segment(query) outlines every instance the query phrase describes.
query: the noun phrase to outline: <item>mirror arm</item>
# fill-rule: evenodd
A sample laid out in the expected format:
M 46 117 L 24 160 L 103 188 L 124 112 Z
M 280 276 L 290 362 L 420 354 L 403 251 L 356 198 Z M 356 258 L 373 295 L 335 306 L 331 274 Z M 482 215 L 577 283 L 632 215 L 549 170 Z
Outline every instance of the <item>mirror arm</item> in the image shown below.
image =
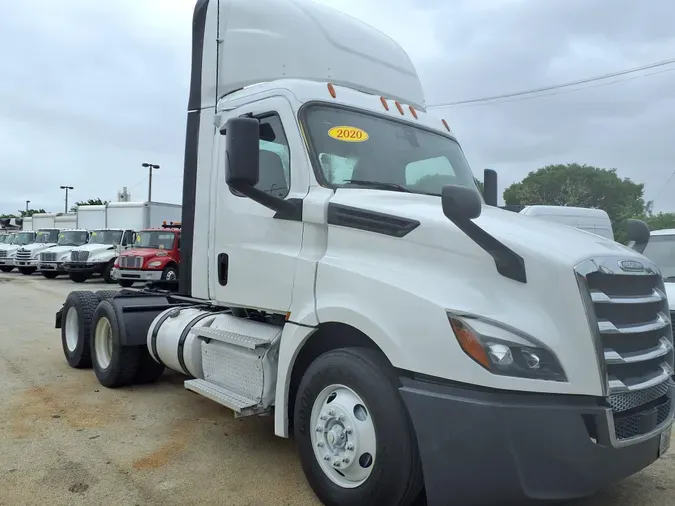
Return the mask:
M 243 183 L 241 184 L 233 183 L 228 186 L 234 190 L 249 198 L 255 202 L 263 206 L 276 212 L 274 218 L 279 219 L 285 219 L 295 221 L 302 221 L 302 199 L 283 199 L 272 195 L 259 189 Z

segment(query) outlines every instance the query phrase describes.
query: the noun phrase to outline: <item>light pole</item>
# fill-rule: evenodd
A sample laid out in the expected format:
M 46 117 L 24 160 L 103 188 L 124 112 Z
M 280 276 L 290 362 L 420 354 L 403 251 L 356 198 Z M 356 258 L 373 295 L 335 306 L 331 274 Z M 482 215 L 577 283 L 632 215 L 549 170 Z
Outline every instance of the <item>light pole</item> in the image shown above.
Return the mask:
M 65 190 L 65 207 L 64 212 L 67 213 L 68 211 L 68 194 L 69 190 L 73 190 L 74 188 L 71 186 L 60 186 L 60 190 L 61 189 Z
M 26 200 L 26 213 L 28 212 L 29 208 L 29 206 L 30 200 Z
M 153 169 L 158 169 L 161 167 L 158 165 L 144 162 L 141 167 L 148 168 L 149 172 L 148 198 L 148 202 L 151 202 L 152 182 L 152 173 Z

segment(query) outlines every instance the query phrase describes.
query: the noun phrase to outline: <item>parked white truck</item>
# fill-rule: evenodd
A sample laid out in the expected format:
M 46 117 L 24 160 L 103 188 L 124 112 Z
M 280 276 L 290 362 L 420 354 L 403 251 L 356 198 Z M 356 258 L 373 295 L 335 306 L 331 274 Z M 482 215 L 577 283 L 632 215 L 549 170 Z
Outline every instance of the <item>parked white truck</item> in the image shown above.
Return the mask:
M 72 280 L 81 284 L 96 274 L 100 274 L 106 283 L 115 283 L 114 273 L 114 262 L 121 252 L 134 245 L 134 235 L 135 231 L 151 227 L 159 227 L 164 220 L 180 220 L 181 214 L 181 205 L 158 202 L 116 202 L 101 206 L 85 206 L 103 208 L 103 222 L 97 228 L 91 227 L 92 233 L 89 243 L 72 251 L 70 259 L 63 265 Z M 94 213 L 99 213 L 98 209 L 84 211 L 83 219 L 89 223 L 98 218 L 93 217 Z
M 670 303 L 671 321 L 675 318 L 675 229 L 664 229 L 651 232 L 648 243 L 643 247 L 644 255 L 654 262 L 660 269 L 663 275 L 668 299 Z
M 56 244 L 52 247 L 48 248 L 41 252 L 39 256 L 38 269 L 43 276 L 48 279 L 53 279 L 68 272 L 65 267 L 65 263 L 70 260 L 72 251 L 88 243 L 90 239 L 90 231 L 82 229 L 73 229 L 69 230 L 60 230 Z
M 28 275 L 33 274 L 38 268 L 40 260 L 40 255 L 43 251 L 56 245 L 58 241 L 58 237 L 61 230 L 53 228 L 41 228 L 36 231 L 34 242 L 20 247 L 16 252 L 14 259 L 14 267 L 15 265 L 21 274 Z
M 277 436 L 294 435 L 307 479 L 322 503 L 334 505 L 411 505 L 424 489 L 428 504 L 494 505 L 563 500 L 586 496 L 653 463 L 668 450 L 673 413 L 673 345 L 664 281 L 657 267 L 641 254 L 602 237 L 485 205 L 458 142 L 446 122 L 426 112 L 421 83 L 408 56 L 394 41 L 364 24 L 318 3 L 298 0 L 198 0 L 193 21 L 193 63 L 186 136 L 180 277 L 177 294 L 169 281 L 142 290 L 127 289 L 114 296 L 86 291 L 71 292 L 56 318 L 66 359 L 72 367 L 92 366 L 100 383 L 108 388 L 156 380 L 166 366 L 187 376 L 184 387 L 231 408 L 239 416 L 273 413 Z M 354 160 L 350 176 L 337 181 L 322 160 Z
M 36 240 L 36 232 L 32 231 L 22 231 L 17 233 L 11 243 L 0 244 L 0 271 L 5 272 L 10 272 L 14 269 L 15 265 L 14 263 L 16 254 L 18 250 L 31 244 Z

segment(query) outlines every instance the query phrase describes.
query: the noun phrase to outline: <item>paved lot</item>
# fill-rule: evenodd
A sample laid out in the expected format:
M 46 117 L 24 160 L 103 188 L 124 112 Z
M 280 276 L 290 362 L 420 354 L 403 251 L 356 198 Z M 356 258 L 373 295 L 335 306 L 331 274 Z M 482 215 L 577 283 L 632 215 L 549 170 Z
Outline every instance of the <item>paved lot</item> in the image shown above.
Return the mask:
M 229 410 L 182 388 L 183 376 L 166 373 L 156 385 L 115 390 L 101 388 L 91 370 L 78 371 L 68 367 L 63 356 L 58 330 L 54 329 L 54 315 L 71 289 L 102 289 L 111 287 L 94 281 L 79 286 L 66 279 L 46 280 L 37 275 L 0 274 L 0 505 L 160 505 L 210 504 L 268 506 L 317 504 L 301 473 L 293 442 L 274 437 L 271 417 L 235 420 Z M 574 506 L 670 506 L 675 504 L 675 447 L 663 459 L 644 471 L 592 499 L 578 502 Z

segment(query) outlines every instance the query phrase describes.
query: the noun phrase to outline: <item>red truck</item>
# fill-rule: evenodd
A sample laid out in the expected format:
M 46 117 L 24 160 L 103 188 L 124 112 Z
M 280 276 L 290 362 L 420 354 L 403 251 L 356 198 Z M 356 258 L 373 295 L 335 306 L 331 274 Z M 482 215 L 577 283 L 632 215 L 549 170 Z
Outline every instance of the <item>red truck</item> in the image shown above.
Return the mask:
M 162 280 L 175 282 L 178 278 L 178 267 L 180 263 L 180 224 L 172 222 L 167 225 L 166 221 L 161 228 L 144 229 L 135 233 L 134 247 L 124 252 L 117 257 L 114 266 L 114 276 L 120 286 L 125 287 L 130 287 L 136 282 L 155 281 Z

